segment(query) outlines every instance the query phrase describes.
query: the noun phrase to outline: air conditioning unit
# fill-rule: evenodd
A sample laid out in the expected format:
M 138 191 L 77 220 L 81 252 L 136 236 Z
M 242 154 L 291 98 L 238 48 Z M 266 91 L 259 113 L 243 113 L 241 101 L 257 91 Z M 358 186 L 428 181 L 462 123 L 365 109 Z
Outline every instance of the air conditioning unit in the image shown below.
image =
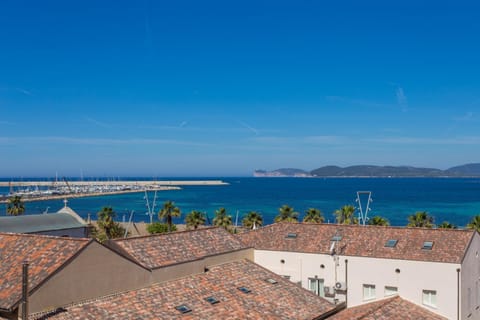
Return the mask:
M 324 296 L 327 297 L 335 297 L 335 291 L 334 287 L 324 286 Z
M 346 283 L 344 282 L 336 282 L 335 287 L 335 291 L 345 291 L 347 290 Z

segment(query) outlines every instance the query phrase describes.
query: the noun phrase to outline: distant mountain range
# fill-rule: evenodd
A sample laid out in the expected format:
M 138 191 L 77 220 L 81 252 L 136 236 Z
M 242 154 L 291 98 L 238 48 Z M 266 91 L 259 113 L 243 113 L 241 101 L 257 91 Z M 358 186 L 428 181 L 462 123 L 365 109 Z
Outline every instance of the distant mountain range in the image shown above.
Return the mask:
M 480 163 L 473 163 L 453 167 L 445 170 L 433 168 L 421 168 L 409 166 L 387 166 L 359 165 L 346 167 L 332 166 L 325 166 L 309 171 L 292 168 L 283 168 L 272 171 L 260 170 L 254 170 L 254 177 L 480 177 Z

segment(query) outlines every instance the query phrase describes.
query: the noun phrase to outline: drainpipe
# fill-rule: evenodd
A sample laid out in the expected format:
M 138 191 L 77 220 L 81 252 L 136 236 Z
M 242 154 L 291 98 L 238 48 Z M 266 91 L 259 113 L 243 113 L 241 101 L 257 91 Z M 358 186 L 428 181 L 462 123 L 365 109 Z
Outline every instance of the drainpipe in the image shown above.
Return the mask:
M 348 306 L 348 259 L 345 259 L 345 282 L 346 290 L 345 301 L 345 305 Z
M 460 270 L 462 269 L 458 268 L 456 269 L 457 273 L 457 320 L 460 320 Z
M 28 261 L 24 261 L 22 265 L 22 293 L 21 314 L 21 319 L 23 320 L 27 320 L 28 318 L 28 271 L 29 263 Z

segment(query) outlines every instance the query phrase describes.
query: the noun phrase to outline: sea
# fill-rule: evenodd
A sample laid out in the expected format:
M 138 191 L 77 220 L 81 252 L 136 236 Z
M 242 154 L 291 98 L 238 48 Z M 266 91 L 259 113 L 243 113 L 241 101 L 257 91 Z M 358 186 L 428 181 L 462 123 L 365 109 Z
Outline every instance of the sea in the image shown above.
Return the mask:
M 170 200 L 182 211 L 182 217 L 174 219 L 174 223 L 184 223 L 185 215 L 194 209 L 206 213 L 208 221 L 212 221 L 216 210 L 222 207 L 226 208 L 234 223 L 240 224 L 244 215 L 251 211 L 256 211 L 262 214 L 265 224 L 272 223 L 281 206 L 288 205 L 298 212 L 301 220 L 307 209 L 312 208 L 320 209 L 327 223 L 335 223 L 334 211 L 345 205 L 354 205 L 357 209 L 356 214 L 367 211 L 367 202 L 369 206 L 368 217 L 379 215 L 388 219 L 392 226 L 405 226 L 408 221 L 408 216 L 418 211 L 425 211 L 432 215 L 438 224 L 447 221 L 463 228 L 474 216 L 480 214 L 480 178 L 280 178 L 235 177 L 217 178 L 182 178 L 178 179 L 166 178 L 162 180 L 213 180 L 220 179 L 229 184 L 223 185 L 182 186 L 181 190 L 158 191 L 156 199 L 153 221 L 158 221 L 157 212 L 165 201 Z M 143 192 L 68 199 L 68 206 L 85 219 L 89 215 L 95 220 L 97 213 L 103 206 L 111 206 L 117 214 L 117 221 L 150 221 L 147 204 L 153 208 L 154 192 L 150 190 L 147 194 Z M 55 212 L 64 206 L 63 200 L 25 202 L 26 214 L 50 213 Z M 6 195 L 9 191 L 7 187 L 0 187 L 0 195 Z M 148 178 L 135 177 L 127 180 L 152 180 Z M 4 211 L 0 206 L 0 215 L 6 215 L 6 204 Z M 356 202 L 358 192 L 360 192 L 360 202 Z M 372 201 L 367 200 L 370 193 Z M 31 179 L 23 178 L 26 182 Z

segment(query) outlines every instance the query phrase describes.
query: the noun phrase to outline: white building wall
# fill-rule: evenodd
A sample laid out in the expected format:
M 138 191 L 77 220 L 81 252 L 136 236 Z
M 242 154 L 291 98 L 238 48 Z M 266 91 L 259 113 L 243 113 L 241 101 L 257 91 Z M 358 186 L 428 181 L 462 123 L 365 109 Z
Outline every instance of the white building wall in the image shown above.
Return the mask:
M 480 234 L 476 232 L 462 263 L 460 275 L 461 279 L 461 319 L 465 319 L 480 320 Z
M 397 287 L 399 295 L 403 298 L 428 309 L 449 319 L 457 319 L 457 269 L 461 264 L 436 263 L 405 260 L 381 259 L 358 257 L 351 257 L 339 256 L 337 267 L 332 256 L 321 254 L 310 254 L 294 252 L 255 250 L 254 258 L 255 262 L 280 275 L 290 276 L 293 282 L 302 281 L 302 286 L 308 290 L 308 279 L 316 276 L 321 279 L 325 279 L 325 286 L 333 286 L 337 282 L 345 282 L 345 260 L 348 260 L 348 308 L 375 300 L 364 300 L 363 293 L 363 284 L 375 285 L 376 299 L 381 299 L 385 297 L 385 286 Z M 437 307 L 424 306 L 422 302 L 422 290 L 431 290 L 436 291 L 436 299 Z M 337 295 L 340 302 L 345 299 L 345 295 Z

